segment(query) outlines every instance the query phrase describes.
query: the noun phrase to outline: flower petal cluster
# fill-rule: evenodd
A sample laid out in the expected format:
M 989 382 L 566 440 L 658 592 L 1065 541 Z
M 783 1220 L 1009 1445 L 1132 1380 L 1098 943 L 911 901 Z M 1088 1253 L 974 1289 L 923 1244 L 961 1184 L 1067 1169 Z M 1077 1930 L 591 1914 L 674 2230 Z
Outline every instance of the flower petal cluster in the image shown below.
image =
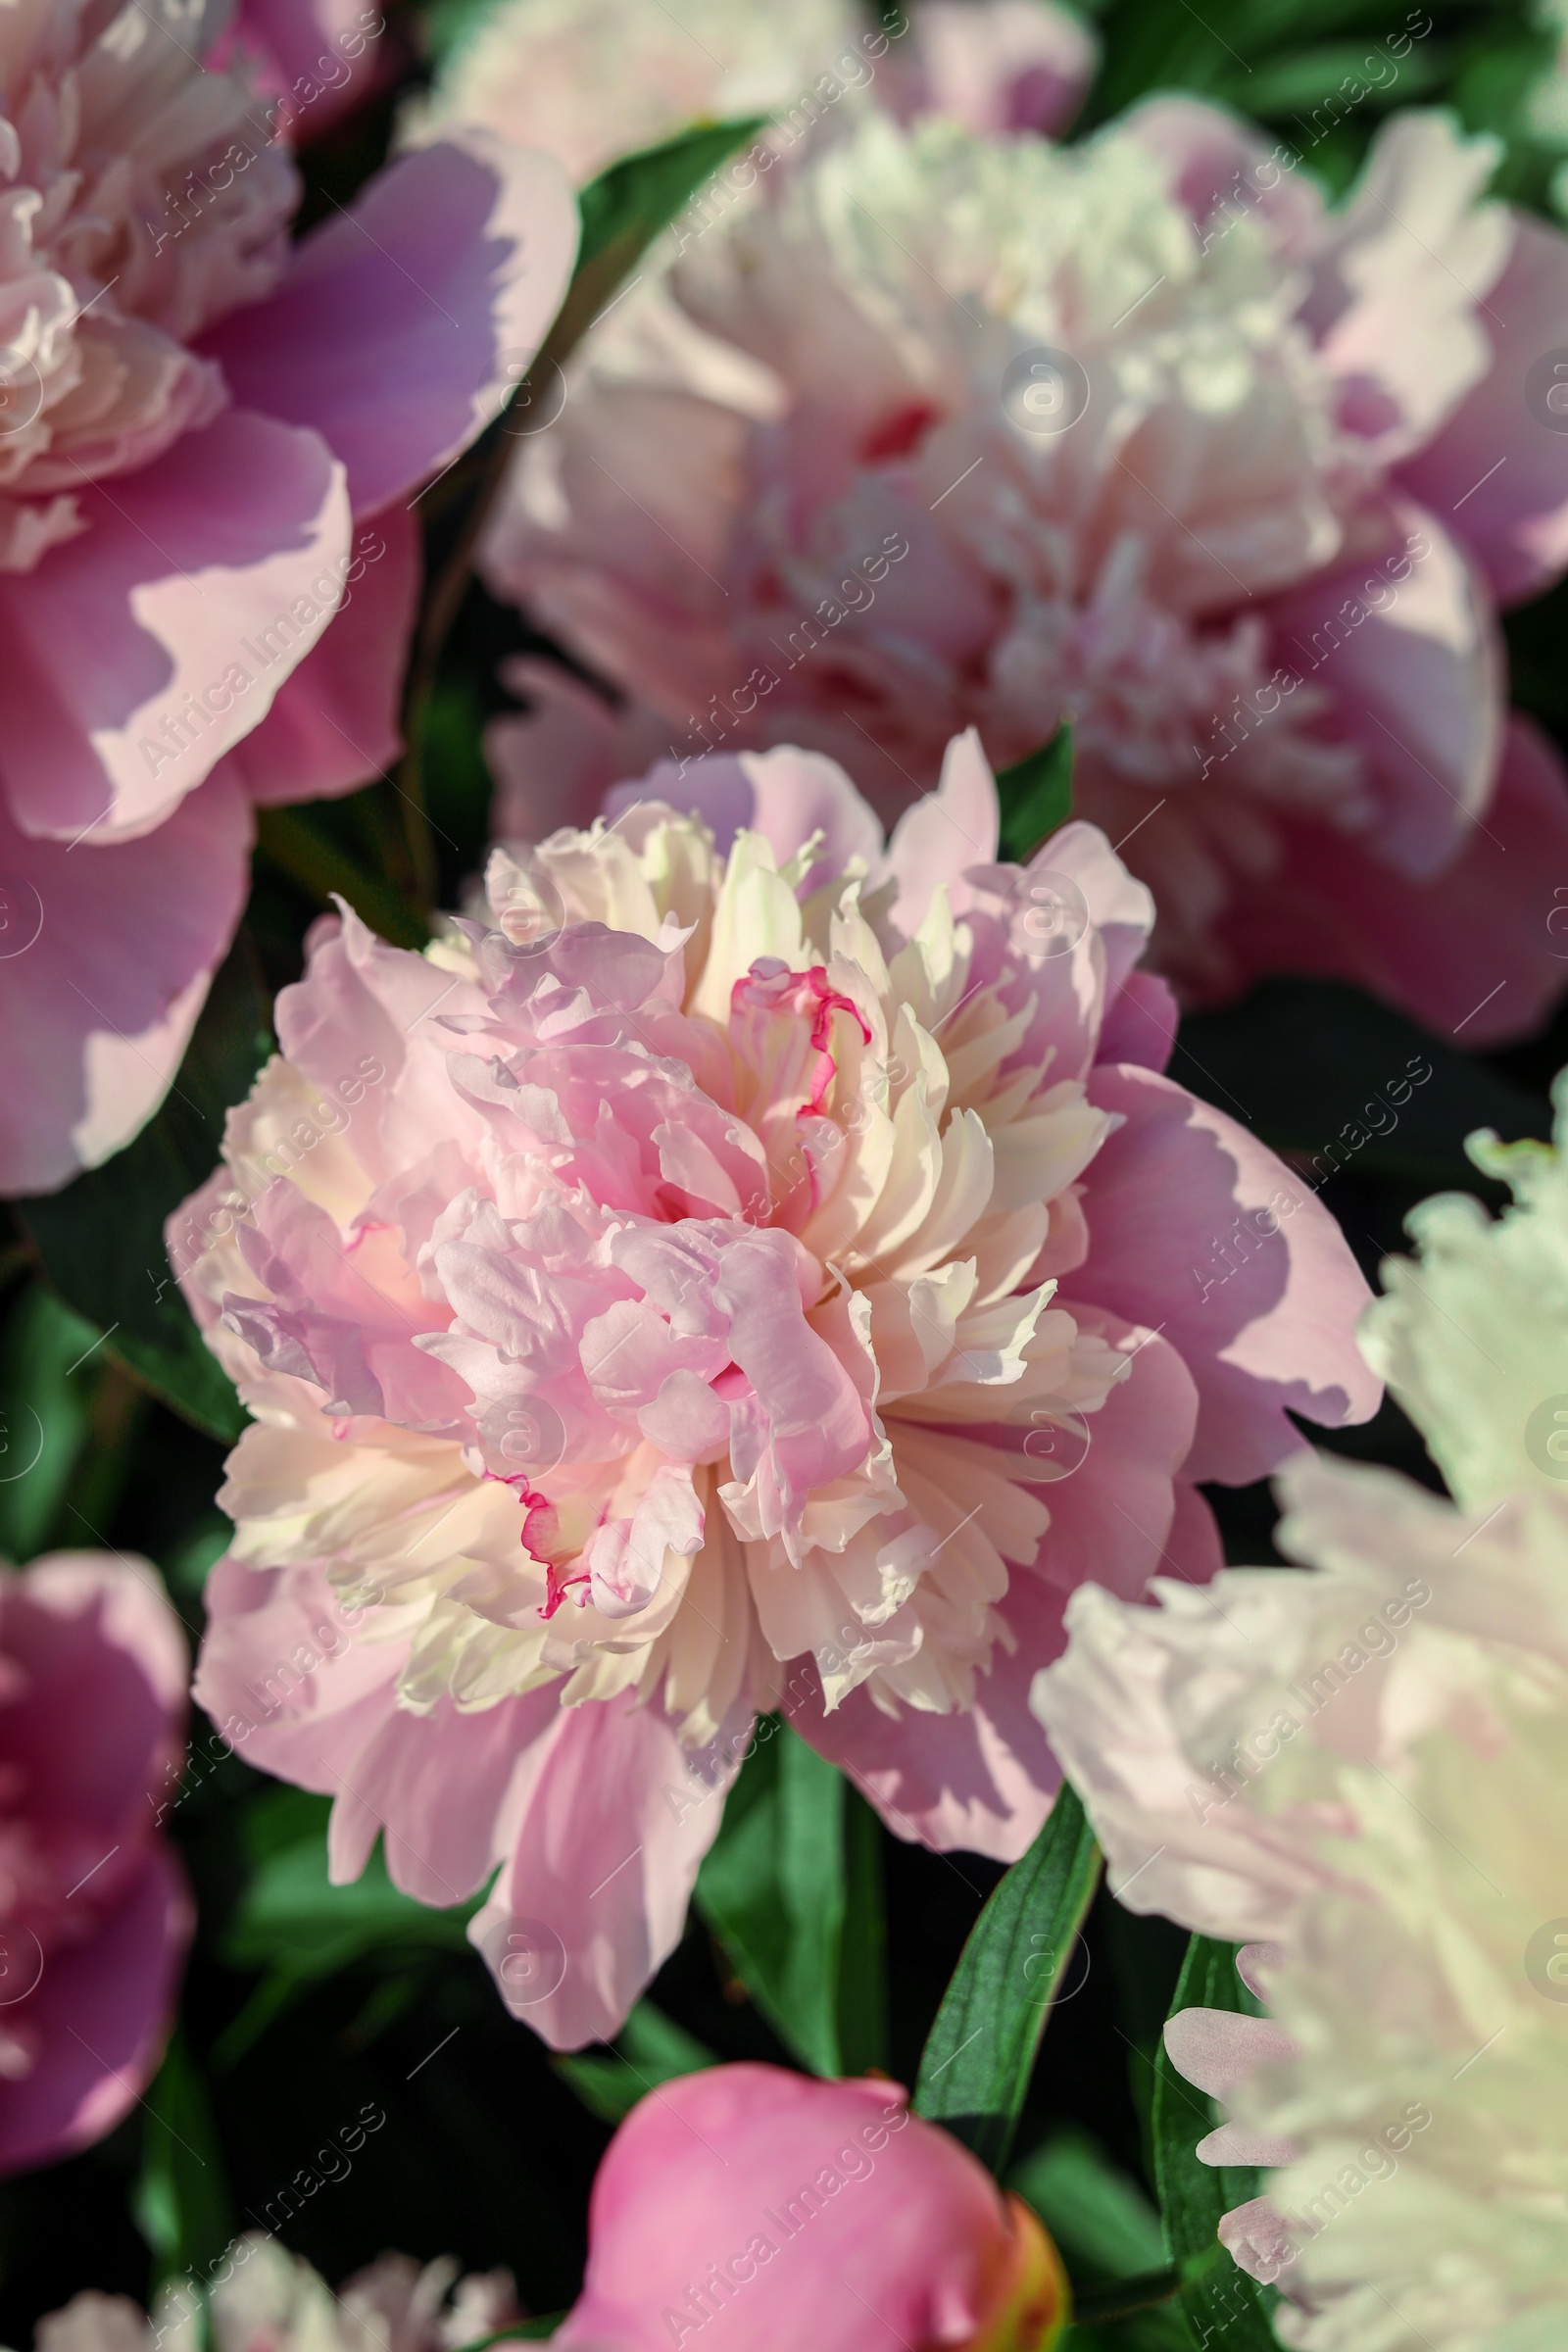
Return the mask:
M 0 1575 L 0 2173 L 24 2171 L 101 2139 L 132 2108 L 160 2062 L 193 1917 L 182 1876 L 166 1838 L 154 1833 L 177 1784 L 189 1667 L 182 1632 L 149 1564 L 91 1552 L 61 1552 Z
M 876 819 L 830 761 L 785 749 L 626 786 L 615 819 L 491 862 L 489 914 L 423 957 L 380 946 L 349 915 L 277 1006 L 281 1052 L 228 1124 L 224 1165 L 170 1224 L 170 1250 L 194 1310 L 257 1418 L 228 1465 L 234 1550 L 214 1574 L 198 1695 L 257 1762 L 334 1794 L 334 1870 L 355 1876 L 381 1827 L 395 1879 L 425 1901 L 454 1902 L 505 1865 L 474 1934 L 501 1972 L 519 1912 L 554 1938 L 562 1973 L 526 1987 L 540 2030 L 568 2042 L 612 2030 L 671 1942 L 755 1716 L 775 1709 L 854 1775 L 899 1834 L 1014 1858 L 1036 1834 L 1059 1776 L 1026 1702 L 1031 1673 L 1059 1649 L 1062 1598 L 1092 1573 L 1133 1596 L 1162 1563 L 1200 1582 L 1219 1562 L 1200 1478 L 1254 1479 L 1300 1446 L 1289 1410 L 1336 1423 L 1369 1413 L 1378 1394 L 1350 1336 L 1366 1294 L 1338 1229 L 1252 1139 L 1158 1073 L 1174 1026 L 1166 994 L 1135 970 L 1152 909 L 1094 827 L 1069 825 L 1024 869 L 996 865 L 996 786 L 971 736 L 885 851 Z M 1228 1283 L 1201 1278 L 1218 1231 L 1248 1218 L 1257 1244 Z
M 1390 2352 L 1422 2341 L 1454 2352 L 1548 2338 L 1562 2325 L 1568 2261 L 1568 2139 L 1562 2123 L 1568 2025 L 1552 1967 L 1568 1938 L 1558 1907 L 1566 1852 L 1558 1799 L 1568 1749 L 1568 1504 L 1543 1483 L 1464 1513 L 1394 1475 L 1315 1461 L 1283 1471 L 1281 1545 L 1312 1572 L 1225 1571 L 1202 1595 L 1164 1586 L 1152 1609 L 1087 1588 L 1068 1604 L 1068 1653 L 1039 1678 L 1035 1702 L 1102 1837 L 1123 1900 L 1205 1933 L 1271 1943 L 1252 1968 L 1271 2022 L 1239 2048 L 1236 2021 L 1190 2013 L 1172 2054 L 1228 2106 L 1215 2162 L 1238 2144 L 1274 2170 L 1265 2195 L 1227 2217 L 1226 2241 L 1243 2266 L 1287 2287 L 1295 2305 L 1277 2316 L 1282 2338 L 1310 2352 Z
M 410 626 L 418 560 L 410 494 L 493 416 L 555 310 L 576 248 L 575 211 L 556 166 L 472 133 L 407 158 L 292 250 L 286 236 L 299 182 L 241 45 L 217 69 L 221 11 L 127 0 L 118 11 L 53 0 L 9 14 L 0 33 L 0 950 L 8 966 L 0 1032 L 0 1190 L 48 1190 L 126 1142 L 163 1096 L 244 900 L 253 805 L 342 791 L 374 774 L 395 747 L 399 653 Z
M 723 2340 L 743 2348 L 808 2341 L 824 2352 L 853 2352 L 866 2341 L 869 2314 L 913 2352 L 1050 2352 L 1066 2325 L 1068 2290 L 1057 2253 L 1026 2205 L 1002 2193 L 975 2158 L 946 2132 L 910 2114 L 906 2091 L 890 2081 L 822 2082 L 761 2064 L 732 2064 L 690 2075 L 640 2101 L 617 2131 L 594 2182 L 585 2289 L 554 2340 L 568 2352 L 644 2352 L 700 2341 L 710 2323 L 723 2322 Z
M 1078 805 L 1159 891 L 1156 959 L 1191 1001 L 1218 999 L 1269 968 L 1342 974 L 1476 1042 L 1527 1031 L 1563 980 L 1545 925 L 1567 837 L 1562 771 L 1542 735 L 1506 713 L 1496 608 L 1551 580 L 1568 561 L 1568 445 L 1520 389 L 1534 359 L 1568 332 L 1568 239 L 1485 196 L 1494 146 L 1414 112 L 1384 126 L 1349 201 L 1331 211 L 1293 156 L 1196 100 L 1165 99 L 1067 149 L 869 111 L 849 137 L 765 175 L 683 254 L 662 295 L 608 321 L 560 422 L 525 450 L 484 554 L 489 575 L 631 700 L 619 712 L 536 662 L 517 674 L 544 710 L 496 726 L 503 832 L 530 839 L 652 755 L 792 741 L 832 753 L 886 813 L 931 782 L 951 734 L 972 722 L 1000 767 L 1075 722 Z
M 273 2352 L 460 2352 L 496 2334 L 518 2319 L 511 2276 L 504 2272 L 458 2278 L 459 2264 L 447 2258 L 422 2266 L 404 2256 L 388 2253 L 347 2281 L 335 2296 L 304 2259 L 292 2256 L 269 2233 L 249 2232 L 234 2241 L 215 2267 L 205 2314 L 182 2280 L 164 2288 L 151 2321 L 127 2297 L 86 2292 L 39 2322 L 33 2352 L 156 2352 L 167 2343 L 175 2352 L 198 2352 L 205 2341 L 217 2352 L 253 2352 L 262 2344 Z
M 1555 1136 L 1551 1146 L 1532 1140 L 1504 1146 L 1490 1132 L 1471 1137 L 1466 1149 L 1482 1172 L 1512 1190 L 1514 1202 L 1494 1218 L 1471 1195 L 1441 1195 L 1422 1202 L 1406 1221 L 1418 1258 L 1390 1257 L 1381 1268 L 1385 1291 L 1366 1311 L 1361 1335 L 1362 1348 L 1419 1429 L 1453 1496 L 1468 1507 L 1494 1502 L 1514 1489 L 1535 1485 L 1561 1492 L 1568 1477 L 1568 1394 L 1564 1390 L 1563 1335 L 1568 1329 L 1568 1072 L 1554 1083 Z
M 557 156 L 574 180 L 585 181 L 623 154 L 660 143 L 699 122 L 774 116 L 764 143 L 772 156 L 835 120 L 832 110 L 870 88 L 900 116 L 938 111 L 982 131 L 1057 130 L 1071 118 L 1094 71 L 1097 44 L 1079 19 L 1051 0 L 914 0 L 903 20 L 877 27 L 846 0 L 805 0 L 785 13 L 757 10 L 738 0 L 689 0 L 677 17 L 651 0 L 510 0 L 484 16 L 445 64 L 433 98 L 411 122 L 416 137 L 449 124 L 476 124 Z

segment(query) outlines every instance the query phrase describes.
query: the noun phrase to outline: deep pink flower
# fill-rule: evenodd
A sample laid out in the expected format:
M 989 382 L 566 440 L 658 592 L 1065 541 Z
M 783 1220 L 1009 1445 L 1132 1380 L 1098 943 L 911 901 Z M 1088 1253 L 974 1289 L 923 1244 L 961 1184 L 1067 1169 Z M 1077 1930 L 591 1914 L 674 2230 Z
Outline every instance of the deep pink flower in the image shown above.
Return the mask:
M 194 1923 L 181 1873 L 156 1826 L 177 1784 L 189 1662 L 180 1629 L 150 1567 L 95 1553 L 59 1553 L 0 1577 L 0 2172 L 17 2172 L 74 2151 L 103 2136 L 131 2107 L 158 2066 L 172 2014 L 177 1971 Z
M 554 311 L 574 252 L 575 209 L 554 164 L 474 135 L 407 158 L 290 252 L 285 235 L 299 181 L 241 59 L 221 73 L 198 67 L 214 20 L 131 0 L 116 15 L 52 0 L 0 27 L 0 1191 L 51 1188 L 126 1141 L 162 1098 L 244 900 L 253 805 L 345 791 L 377 771 L 396 747 L 396 695 L 418 571 L 414 491 L 487 421 Z
M 1067 2286 L 1054 2247 L 1019 2198 L 1004 2197 L 977 2160 L 945 2131 L 909 2114 L 905 2090 L 889 2081 L 821 2082 L 761 2064 L 735 2064 L 688 2076 L 650 2093 L 621 2125 L 602 2163 L 591 2197 L 589 2255 L 583 2294 L 553 2340 L 565 2352 L 660 2352 L 710 2342 L 736 2352 L 809 2345 L 813 2352 L 861 2352 L 867 2341 L 900 2341 L 912 2352 L 1050 2352 L 1066 2322 Z
M 502 838 L 529 840 L 654 757 L 801 742 L 840 759 L 885 815 L 933 782 L 949 737 L 972 722 L 999 767 L 1076 723 L 1078 804 L 1158 894 L 1154 958 L 1192 1002 L 1217 1001 L 1268 969 L 1346 975 L 1476 1045 L 1530 1030 L 1562 984 L 1550 895 L 1568 864 L 1568 794 L 1558 757 L 1528 722 L 1508 719 L 1497 606 L 1537 593 L 1568 564 L 1568 440 L 1548 407 L 1552 347 L 1568 348 L 1568 238 L 1484 196 L 1495 150 L 1436 115 L 1401 115 L 1379 131 L 1358 189 L 1331 211 L 1289 146 L 1274 151 L 1209 106 L 1156 99 L 1072 149 L 870 116 L 828 151 L 776 167 L 688 243 L 662 298 L 614 314 L 557 425 L 528 444 L 485 551 L 489 576 L 630 699 L 612 708 L 536 663 L 516 673 L 536 710 L 494 729 Z
M 490 865 L 490 914 L 423 956 L 380 946 L 350 916 L 277 1004 L 281 1052 L 227 1126 L 226 1164 L 170 1224 L 171 1252 L 196 1314 L 258 1418 L 229 1462 L 235 1550 L 215 1572 L 198 1693 L 255 1762 L 334 1795 L 333 1871 L 352 1879 L 383 1827 L 394 1879 L 424 1901 L 456 1902 L 504 1866 L 474 1936 L 541 2032 L 565 2044 L 611 2033 L 681 1932 L 688 1889 L 758 1712 L 781 1707 L 906 1837 L 1015 1858 L 1041 1826 L 1060 1775 L 1027 1701 L 1034 1673 L 1060 1650 L 1065 1597 L 1091 1575 L 1135 1597 L 1159 1568 L 1206 1581 L 1220 1557 L 1199 1480 L 1252 1481 L 1300 1446 L 1289 1412 L 1334 1423 L 1368 1414 L 1379 1393 L 1351 1336 L 1367 1292 L 1335 1224 L 1250 1135 L 1160 1074 L 1175 1025 L 1166 990 L 1135 970 L 1153 909 L 1093 826 L 1063 828 L 1026 871 L 995 864 L 998 798 L 973 736 L 951 747 L 942 791 L 906 814 L 892 843 L 832 762 L 788 750 L 656 773 L 616 795 L 617 821 Z

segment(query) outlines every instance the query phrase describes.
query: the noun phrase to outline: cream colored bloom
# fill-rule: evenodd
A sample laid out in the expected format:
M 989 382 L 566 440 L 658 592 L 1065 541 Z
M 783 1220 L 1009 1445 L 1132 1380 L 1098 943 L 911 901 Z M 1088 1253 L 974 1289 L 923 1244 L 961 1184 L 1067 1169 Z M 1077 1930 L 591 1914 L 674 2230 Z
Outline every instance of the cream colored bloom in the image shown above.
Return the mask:
M 1468 1194 L 1441 1195 L 1422 1203 L 1407 1220 L 1419 1258 L 1389 1258 L 1381 1270 L 1387 1293 L 1368 1308 L 1362 1327 L 1362 1347 L 1420 1429 L 1451 1491 L 1462 1503 L 1484 1503 L 1523 1484 L 1548 1484 L 1568 1494 L 1568 1075 L 1566 1071 L 1555 1084 L 1556 1142 L 1501 1145 L 1491 1134 L 1474 1137 L 1467 1148 L 1480 1169 L 1511 1187 L 1515 1201 L 1496 1218 Z

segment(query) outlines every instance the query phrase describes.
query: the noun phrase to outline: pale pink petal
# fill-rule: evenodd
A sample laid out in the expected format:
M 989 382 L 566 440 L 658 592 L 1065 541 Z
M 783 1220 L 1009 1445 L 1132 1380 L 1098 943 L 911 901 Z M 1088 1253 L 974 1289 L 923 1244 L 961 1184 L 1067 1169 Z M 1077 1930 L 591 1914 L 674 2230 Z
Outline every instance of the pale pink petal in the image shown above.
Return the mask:
M 1100 1038 L 1097 1058 L 1112 1062 L 1130 1062 L 1163 1073 L 1176 1045 L 1180 1009 L 1168 983 L 1156 974 L 1134 972 L 1107 1007 Z
M 227 1556 L 214 1566 L 204 1592 L 208 1620 L 192 1692 L 227 1740 L 247 1761 L 318 1792 L 339 1796 L 360 1756 L 386 1718 L 405 1648 L 396 1642 L 354 1643 L 338 1601 L 318 1566 L 255 1570 Z
M 1559 754 L 1538 727 L 1516 712 L 1507 723 L 1496 794 L 1459 858 L 1432 882 L 1392 891 L 1385 864 L 1351 842 L 1306 826 L 1290 829 L 1285 872 L 1264 900 L 1240 899 L 1226 923 L 1226 942 L 1246 973 L 1287 969 L 1353 978 L 1446 1038 L 1477 1051 L 1534 1033 L 1568 982 L 1557 889 L 1568 870 L 1568 782 Z
M 1165 167 L 1168 187 L 1199 226 L 1255 210 L 1291 259 L 1310 253 L 1321 237 L 1325 208 L 1315 180 L 1276 160 L 1279 151 L 1253 128 L 1222 110 L 1197 98 L 1175 95 L 1151 98 L 1132 108 L 1122 120 L 1127 130 Z
M 1494 297 L 1515 236 L 1513 219 L 1500 204 L 1480 201 L 1498 157 L 1494 140 L 1463 138 L 1451 117 L 1433 111 L 1402 111 L 1380 127 L 1351 197 L 1330 220 L 1314 261 L 1315 282 L 1305 315 L 1319 338 L 1323 364 L 1343 381 L 1351 403 L 1348 414 L 1400 455 L 1427 441 L 1486 373 L 1489 358 L 1486 313 L 1502 307 Z
M 996 785 L 976 729 L 971 728 L 948 745 L 938 788 L 915 803 L 899 820 L 888 845 L 887 864 L 900 886 L 890 911 L 905 935 L 911 936 L 923 920 L 933 892 L 939 883 L 947 884 L 956 908 L 964 903 L 964 893 L 953 888 L 968 865 L 988 866 L 996 857 L 1000 815 Z
M 232 45 L 257 63 L 257 87 L 279 100 L 281 119 L 296 146 L 308 143 L 381 88 L 400 64 L 400 42 L 389 32 L 384 12 L 363 0 L 243 0 L 225 39 L 206 60 L 210 70 L 222 62 L 223 50 Z
M 1334 735 L 1354 743 L 1363 756 L 1377 811 L 1366 835 L 1350 835 L 1408 880 L 1427 881 L 1462 853 L 1492 799 L 1500 755 L 1504 705 L 1502 648 L 1484 585 L 1464 552 L 1433 517 L 1405 506 L 1395 518 L 1407 548 L 1425 543 L 1430 553 L 1400 556 L 1408 576 L 1391 583 L 1373 564 L 1333 572 L 1271 603 L 1275 649 L 1284 667 L 1310 681 L 1320 663 L 1335 693 Z
M 618 784 L 603 798 L 604 814 L 611 822 L 641 801 L 662 800 L 682 812 L 697 810 L 713 831 L 715 849 L 727 856 L 737 830 L 754 829 L 766 837 L 781 866 L 815 833 L 823 835 L 817 856 L 802 886 L 808 892 L 847 868 L 852 858 L 859 858 L 871 872 L 881 864 L 883 828 L 837 762 L 818 754 L 785 747 L 761 753 L 705 756 L 690 762 L 662 761 L 635 783 Z
M 472 131 L 408 155 L 373 179 L 349 213 L 337 212 L 303 242 L 288 277 L 270 300 L 234 314 L 210 340 L 239 400 L 320 433 L 346 466 L 354 513 L 360 516 L 401 499 L 450 462 L 492 417 L 523 374 L 564 295 L 577 249 L 577 212 L 564 178 L 553 160 Z
M 983 132 L 1036 131 L 1054 136 L 1063 132 L 1077 112 L 1098 64 L 1099 44 L 1081 19 L 1047 0 L 923 0 L 910 19 L 921 81 L 921 106 Z
M 1187 1561 L 1174 1556 L 1172 1533 L 1179 1495 L 1192 1473 L 1189 1459 L 1200 1413 L 1194 1373 L 1167 1336 L 1134 1325 L 1084 1300 L 1095 1297 L 1092 1262 L 1063 1281 L 1062 1296 L 1082 1330 L 1099 1333 L 1131 1359 L 1128 1377 L 1114 1386 L 1097 1411 L 1082 1420 L 1089 1444 L 1081 1465 L 1069 1478 L 1037 1490 L 1053 1517 L 1036 1571 L 1055 1590 L 1059 1606 L 1080 1584 L 1094 1578 L 1130 1599 L 1141 1597 L 1152 1576 L 1189 1573 Z M 1182 1531 L 1182 1546 L 1189 1559 L 1205 1557 L 1204 1523 L 1210 1516 L 1199 1496 L 1193 1527 Z
M 90 830 L 96 845 L 155 826 L 264 715 L 278 688 L 327 625 L 340 593 L 349 542 L 349 515 L 341 469 L 318 435 L 242 411 L 229 411 L 137 473 L 80 495 L 92 526 L 26 575 L 0 575 L 0 630 L 9 650 L 0 692 L 0 774 L 16 823 L 26 833 L 70 841 Z
M 681 1936 L 697 1868 L 717 1832 L 740 1742 L 704 1752 L 684 1748 L 659 1709 L 619 1700 L 558 1708 L 557 1728 L 531 1782 L 515 1839 L 489 1899 L 468 1931 L 509 1990 L 503 1968 L 509 1935 L 542 1931 L 558 1942 L 564 1968 L 552 1991 L 518 2010 L 555 2049 L 571 2049 L 612 2035 Z
M 1274 2283 L 1295 2261 L 1297 2250 L 1287 2221 L 1267 2196 L 1252 2199 L 1225 2214 L 1218 2227 L 1218 2239 L 1230 2252 L 1238 2267 L 1263 2283 Z
M 0 883 L 5 926 L 0 931 L 0 1190 L 12 1193 L 50 1192 L 127 1143 L 159 1106 L 178 1066 L 216 968 L 242 911 L 248 887 L 252 817 L 234 782 L 215 774 L 151 835 L 99 848 L 96 833 L 77 844 L 26 839 L 0 813 Z
M 1355 1347 L 1354 1328 L 1368 1292 L 1343 1235 L 1306 1187 L 1235 1122 L 1151 1071 L 1102 1065 L 1092 1074 L 1091 1097 L 1126 1122 L 1105 1143 L 1095 1164 L 1089 1259 L 1072 1282 L 1084 1295 L 1164 1333 L 1197 1382 L 1201 1406 L 1186 1476 L 1241 1484 L 1264 1475 L 1302 1444 L 1285 1408 L 1333 1427 L 1371 1416 L 1382 1390 Z
M 392 507 L 357 528 L 341 605 L 326 632 L 285 683 L 263 721 L 229 755 L 228 765 L 254 803 L 265 806 L 328 797 L 353 790 L 392 766 L 402 751 L 401 712 L 405 661 L 419 594 L 421 556 L 417 524 L 402 507 Z
M 331 1878 L 338 1885 L 357 1879 L 381 1833 L 387 1868 L 396 1886 L 416 1900 L 441 1908 L 464 1901 L 483 1886 L 506 1850 L 500 1830 L 508 1794 L 536 1776 L 561 1720 L 555 1693 L 545 1690 L 466 1715 L 444 1699 L 428 1717 L 394 1709 L 347 1768 L 334 1771 L 336 1800 L 330 1830 Z
M 1509 604 L 1535 594 L 1559 575 L 1568 560 L 1568 414 L 1548 404 L 1548 394 L 1568 404 L 1568 376 L 1554 376 L 1548 363 L 1539 383 L 1530 371 L 1556 348 L 1568 348 L 1568 240 L 1559 229 L 1525 216 L 1515 216 L 1515 242 L 1506 268 L 1479 313 L 1479 323 L 1492 345 L 1493 365 L 1435 439 L 1406 462 L 1402 476 L 1418 499 L 1446 516 L 1475 550 L 1500 599 Z
M 1199 2089 L 1215 2098 L 1227 2099 L 1269 2060 L 1291 2056 L 1297 2047 L 1292 2036 L 1269 2019 L 1216 2009 L 1196 2007 L 1178 2011 L 1168 2018 L 1162 2031 L 1165 2049 L 1177 2071 Z M 1275 2163 L 1290 2161 L 1289 2156 L 1248 2160 Z

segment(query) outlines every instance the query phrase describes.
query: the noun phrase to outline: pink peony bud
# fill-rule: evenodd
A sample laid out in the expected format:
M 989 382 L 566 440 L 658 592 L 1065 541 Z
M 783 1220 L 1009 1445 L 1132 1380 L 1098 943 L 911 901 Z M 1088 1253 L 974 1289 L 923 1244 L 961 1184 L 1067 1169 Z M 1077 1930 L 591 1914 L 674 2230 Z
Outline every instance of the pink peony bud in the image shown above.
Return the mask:
M 555 2339 L 561 2352 L 656 2352 L 710 2341 L 732 2352 L 790 2343 L 820 2352 L 861 2352 L 867 2340 L 899 2339 L 911 2352 L 1049 2352 L 1065 2327 L 1070 2292 L 1054 2245 L 1019 2199 L 1004 2196 L 976 2159 L 942 2130 L 909 2115 L 905 2089 L 886 2081 L 820 2082 L 761 2064 L 735 2064 L 685 2078 L 648 2095 L 623 2123 L 603 2162 L 592 2196 L 588 2268 L 583 2294 Z

